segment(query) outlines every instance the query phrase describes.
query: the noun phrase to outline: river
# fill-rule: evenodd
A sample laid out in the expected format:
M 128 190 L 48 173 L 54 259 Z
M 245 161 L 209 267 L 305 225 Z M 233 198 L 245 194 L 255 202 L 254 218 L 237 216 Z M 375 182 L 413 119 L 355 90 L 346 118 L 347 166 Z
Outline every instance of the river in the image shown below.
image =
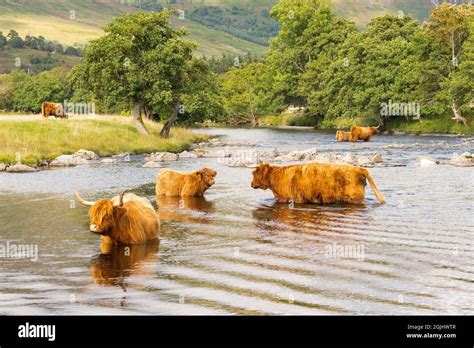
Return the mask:
M 216 184 L 207 192 L 205 199 L 169 199 L 158 202 L 162 218 L 160 242 L 128 248 L 120 246 L 101 252 L 100 239 L 88 232 L 87 208 L 81 206 L 74 200 L 73 189 L 78 189 L 85 198 L 91 200 L 115 195 L 125 188 L 150 198 L 155 204 L 154 181 L 159 169 L 142 168 L 143 156 L 132 156 L 131 161 L 111 165 L 95 164 L 23 174 L 0 173 L 0 246 L 35 245 L 38 251 L 37 259 L 0 258 L 0 314 L 26 315 L 31 314 L 248 314 L 332 315 L 343 314 L 474 314 L 474 169 L 440 164 L 434 167 L 416 167 L 411 163 L 422 154 L 446 161 L 455 152 L 472 151 L 472 138 L 440 136 L 376 136 L 371 143 L 335 143 L 333 134 L 308 130 L 246 129 L 204 129 L 199 131 L 221 136 L 223 141 L 246 141 L 257 146 L 232 149 L 238 151 L 271 150 L 289 151 L 315 148 L 322 152 L 366 154 L 379 151 L 385 161 L 408 166 L 368 169 L 388 203 L 380 206 L 368 185 L 365 205 L 327 206 L 276 204 L 270 191 L 250 189 L 251 169 L 227 166 L 226 159 L 198 158 L 163 163 L 163 167 L 181 170 L 194 170 L 206 166 L 217 169 Z

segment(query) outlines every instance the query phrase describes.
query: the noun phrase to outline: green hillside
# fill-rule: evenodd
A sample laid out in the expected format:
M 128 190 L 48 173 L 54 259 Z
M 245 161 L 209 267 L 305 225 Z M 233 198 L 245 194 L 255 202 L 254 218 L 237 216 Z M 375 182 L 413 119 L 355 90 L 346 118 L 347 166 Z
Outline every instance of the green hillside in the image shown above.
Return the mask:
M 28 34 L 37 36 L 41 35 L 50 40 L 55 40 L 61 43 L 71 45 L 77 43 L 85 43 L 101 35 L 101 27 L 114 17 L 126 12 L 137 11 L 134 7 L 119 4 L 111 0 L 107 1 L 79 0 L 0 0 L 0 31 L 7 32 L 11 29 L 15 29 L 22 37 Z M 190 39 L 195 40 L 199 45 L 197 55 L 219 56 L 223 53 L 234 55 L 243 54 L 250 52 L 254 55 L 262 55 L 266 51 L 265 47 L 236 37 L 232 35 L 213 29 L 187 19 L 181 20 L 177 18 L 172 22 L 178 27 L 185 27 L 191 32 Z
M 16 69 L 21 68 L 34 74 L 60 66 L 70 68 L 80 63 L 80 58 L 75 56 L 70 56 L 57 53 L 52 53 L 31 49 L 6 49 L 0 52 L 0 74 L 9 72 Z
M 101 35 L 101 27 L 115 16 L 128 12 L 143 10 L 159 10 L 165 7 L 183 10 L 184 20 L 177 17 L 173 18 L 174 26 L 187 28 L 190 33 L 190 38 L 198 43 L 196 54 L 200 56 L 243 55 L 248 52 L 255 56 L 265 55 L 268 39 L 276 34 L 278 30 L 276 23 L 269 15 L 270 8 L 279 0 L 0 0 L 0 30 L 5 34 L 11 29 L 15 29 L 22 37 L 26 35 L 43 36 L 49 40 L 56 41 L 68 45 L 81 45 Z M 430 0 L 330 0 L 334 7 L 335 12 L 354 21 L 362 28 L 371 18 L 388 13 L 403 13 L 423 21 L 434 6 Z M 5 53 L 0 53 L 4 68 L 7 58 Z M 457 0 L 458 3 L 470 0 Z

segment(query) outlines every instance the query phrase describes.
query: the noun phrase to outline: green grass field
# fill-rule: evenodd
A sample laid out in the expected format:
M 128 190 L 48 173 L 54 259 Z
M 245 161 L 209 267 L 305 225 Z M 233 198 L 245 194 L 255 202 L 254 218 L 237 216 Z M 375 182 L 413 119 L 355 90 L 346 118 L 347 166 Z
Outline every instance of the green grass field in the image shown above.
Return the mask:
M 206 140 L 206 136 L 194 133 L 182 128 L 172 128 L 170 139 L 163 139 L 159 135 L 162 126 L 154 122 L 145 122 L 151 135 L 139 135 L 130 117 L 98 117 L 94 119 L 74 119 L 64 120 L 52 119 L 44 120 L 39 118 L 33 119 L 27 116 L 12 116 L 0 121 L 0 163 L 16 163 L 17 152 L 23 164 L 34 164 L 44 160 L 50 160 L 62 154 L 71 154 L 81 149 L 91 150 L 102 156 L 108 156 L 125 152 L 132 154 L 148 153 L 162 151 L 179 152 L 189 148 L 193 142 Z

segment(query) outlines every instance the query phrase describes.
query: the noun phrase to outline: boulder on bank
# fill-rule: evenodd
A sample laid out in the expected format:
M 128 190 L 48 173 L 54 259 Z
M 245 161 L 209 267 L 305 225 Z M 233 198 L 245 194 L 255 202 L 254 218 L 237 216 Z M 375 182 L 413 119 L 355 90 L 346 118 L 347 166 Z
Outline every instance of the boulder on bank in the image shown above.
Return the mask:
M 6 170 L 8 166 L 6 164 L 2 163 L 0 163 L 0 172 L 5 171 L 6 171 Z
M 17 173 L 34 172 L 38 171 L 38 169 L 26 165 L 20 164 L 16 164 L 11 166 L 6 167 L 6 171 L 9 172 L 13 173 Z
M 174 153 L 166 152 L 156 152 L 158 153 L 153 153 L 149 156 L 145 158 L 145 161 L 152 162 L 159 162 L 170 161 L 174 161 L 178 160 L 178 155 Z
M 456 153 L 453 154 L 453 156 L 449 162 L 449 164 L 457 166 L 461 166 L 465 167 L 474 166 L 474 155 L 468 152 L 462 153 L 464 154 L 459 155 Z
M 72 156 L 77 159 L 90 160 L 95 160 L 99 159 L 99 157 L 95 152 L 87 150 L 81 149 L 72 155 Z
M 72 155 L 61 155 L 53 160 L 50 164 L 50 167 L 61 167 L 76 166 L 78 162 L 78 159 Z
M 115 159 L 116 159 L 126 162 L 130 162 L 130 154 L 127 152 L 123 153 L 116 155 L 111 156 Z

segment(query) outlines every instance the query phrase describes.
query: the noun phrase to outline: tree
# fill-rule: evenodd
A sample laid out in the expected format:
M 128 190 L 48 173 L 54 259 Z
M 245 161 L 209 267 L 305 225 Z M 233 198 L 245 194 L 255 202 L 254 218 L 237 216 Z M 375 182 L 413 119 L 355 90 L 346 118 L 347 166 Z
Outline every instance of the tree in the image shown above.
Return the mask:
M 8 40 L 8 46 L 11 48 L 22 48 L 24 47 L 24 43 L 20 36 L 19 35 L 15 30 L 10 30 L 7 36 Z
M 271 73 L 268 69 L 264 62 L 256 62 L 247 64 L 241 68 L 235 67 L 221 77 L 222 81 L 222 92 L 225 112 L 229 115 L 229 121 L 234 124 L 251 123 L 254 127 L 258 123 L 258 116 L 268 110 L 271 106 L 271 97 L 269 91 L 271 89 L 272 79 Z
M 0 105 L 4 104 L 6 109 L 24 112 L 40 112 L 42 102 L 49 101 L 61 102 L 68 98 L 68 94 L 67 81 L 65 77 L 67 75 L 65 70 L 61 68 L 57 68 L 50 71 L 44 72 L 37 75 L 30 75 L 21 70 L 17 70 L 6 76 L 6 81 L 0 79 L 1 85 L 5 82 L 5 89 L 0 89 Z
M 391 15 L 374 18 L 368 25 L 367 31 L 354 34 L 347 39 L 335 56 L 323 54 L 316 60 L 308 64 L 308 72 L 303 76 L 302 87 L 303 92 L 308 95 L 310 112 L 319 116 L 333 119 L 341 116 L 350 117 L 360 116 L 377 121 L 380 114 L 379 122 L 383 123 L 384 119 L 381 115 L 381 103 L 396 102 L 407 102 L 416 103 L 416 91 L 418 87 L 418 79 L 417 68 L 422 40 L 422 33 L 417 22 L 409 16 L 400 17 Z
M 472 31 L 472 25 L 474 10 L 474 6 L 466 4 L 458 5 L 445 3 L 436 7 L 431 13 L 424 25 L 425 32 L 434 42 L 427 60 L 425 62 L 427 66 L 433 65 L 439 68 L 435 71 L 430 69 L 431 75 L 425 75 L 425 80 L 431 83 L 432 98 L 449 105 L 454 115 L 452 119 L 459 123 L 467 124 L 466 118 L 462 116 L 461 109 L 469 102 L 465 96 L 469 92 L 461 87 L 462 76 L 466 76 L 473 73 L 460 70 L 473 68 L 467 61 L 467 64 L 459 64 L 463 54 L 465 58 L 469 53 L 464 51 L 473 48 L 469 44 L 464 48 L 465 44 L 474 33 Z M 433 84 L 438 86 L 438 88 L 433 88 Z
M 169 119 L 164 126 L 161 135 L 167 137 L 171 128 L 178 116 L 182 102 L 181 98 L 185 93 L 191 82 L 200 71 L 196 66 L 192 53 L 196 45 L 192 42 L 184 39 L 186 32 L 180 29 L 173 29 L 169 19 L 172 11 L 165 10 L 159 13 L 146 13 L 126 14 L 116 18 L 104 28 L 105 35 L 91 42 L 86 49 L 82 64 L 74 68 L 72 79 L 75 87 L 83 90 L 90 89 L 97 98 L 112 98 L 123 103 L 128 102 L 136 125 L 140 133 L 144 134 L 148 133 L 142 118 L 144 111 L 149 109 L 153 114 L 169 115 Z
M 7 45 L 7 36 L 6 38 L 0 30 L 0 50 L 3 50 Z
M 322 0 L 282 0 L 273 7 L 270 13 L 281 25 L 279 35 L 271 43 L 268 61 L 275 72 L 275 96 L 283 96 L 286 104 L 298 104 L 302 105 L 306 103 L 306 97 L 301 93 L 300 86 L 301 78 L 307 71 L 308 64 L 316 60 L 322 55 L 332 56 L 347 37 L 356 31 L 355 24 L 337 16 L 332 12 L 328 1 Z

